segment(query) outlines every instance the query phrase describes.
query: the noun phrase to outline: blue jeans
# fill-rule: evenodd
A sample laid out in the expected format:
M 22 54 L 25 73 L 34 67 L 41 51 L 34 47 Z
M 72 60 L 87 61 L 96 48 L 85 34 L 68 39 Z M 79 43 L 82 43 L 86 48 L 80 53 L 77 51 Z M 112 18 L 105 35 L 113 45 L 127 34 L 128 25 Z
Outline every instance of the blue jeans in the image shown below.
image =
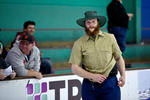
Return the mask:
M 114 34 L 115 37 L 119 46 L 121 51 L 124 52 L 126 45 L 126 38 L 127 28 L 120 27 L 116 26 L 112 27 L 110 27 L 108 28 L 108 32 Z
M 121 99 L 120 92 L 120 87 L 116 85 L 118 85 L 118 82 L 116 76 L 112 76 L 114 77 L 109 77 L 101 84 L 94 82 L 89 81 L 88 79 L 84 79 L 82 85 L 82 100 L 121 100 L 120 97 Z
M 49 58 L 41 58 L 40 72 L 43 74 L 51 74 L 52 72 L 52 66 L 51 62 Z

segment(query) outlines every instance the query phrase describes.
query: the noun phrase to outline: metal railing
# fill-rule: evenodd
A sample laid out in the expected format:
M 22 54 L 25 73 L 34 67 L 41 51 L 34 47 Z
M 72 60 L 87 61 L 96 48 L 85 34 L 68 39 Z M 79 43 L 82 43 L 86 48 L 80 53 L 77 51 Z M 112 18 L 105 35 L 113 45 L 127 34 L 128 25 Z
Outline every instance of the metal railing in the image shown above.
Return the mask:
M 84 29 L 85 28 L 80 29 L 82 28 L 37 28 L 36 31 L 83 31 Z M 4 29 L 0 28 L 0 31 L 23 31 L 23 29 L 14 29 L 8 28 Z M 108 29 L 105 28 L 100 29 L 103 30 L 103 31 Z

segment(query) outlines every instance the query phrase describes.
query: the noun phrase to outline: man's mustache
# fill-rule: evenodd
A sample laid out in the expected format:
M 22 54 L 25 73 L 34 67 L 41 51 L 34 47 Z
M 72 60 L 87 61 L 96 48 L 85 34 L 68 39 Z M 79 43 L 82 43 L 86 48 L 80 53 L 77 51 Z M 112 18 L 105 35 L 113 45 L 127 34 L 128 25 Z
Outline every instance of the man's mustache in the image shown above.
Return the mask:
M 91 28 L 96 28 L 94 27 L 88 27 Z

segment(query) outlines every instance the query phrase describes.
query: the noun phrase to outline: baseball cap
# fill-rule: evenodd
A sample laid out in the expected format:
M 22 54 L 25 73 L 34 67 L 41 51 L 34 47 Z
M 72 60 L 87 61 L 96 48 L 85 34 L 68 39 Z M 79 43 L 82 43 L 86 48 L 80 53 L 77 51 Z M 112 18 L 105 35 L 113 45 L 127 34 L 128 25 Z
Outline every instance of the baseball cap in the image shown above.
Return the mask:
M 21 40 L 25 40 L 29 42 L 30 43 L 34 43 L 35 41 L 35 40 L 34 36 L 33 36 L 29 34 L 25 34 L 25 36 L 24 34 Z

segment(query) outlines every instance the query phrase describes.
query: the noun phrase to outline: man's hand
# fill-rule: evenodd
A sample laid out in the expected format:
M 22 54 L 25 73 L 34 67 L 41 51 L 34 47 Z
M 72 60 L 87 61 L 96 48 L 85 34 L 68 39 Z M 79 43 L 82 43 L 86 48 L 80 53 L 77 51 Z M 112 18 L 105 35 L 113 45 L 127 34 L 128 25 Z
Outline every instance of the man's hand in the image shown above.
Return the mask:
M 13 79 L 14 79 L 16 75 L 16 71 L 15 73 L 14 69 L 10 75 L 10 78 Z
M 5 70 L 1 69 L 0 72 L 0 80 L 4 80 L 7 76 L 3 74 L 3 71 Z
M 43 78 L 42 74 L 40 72 L 36 72 L 36 73 L 35 77 L 39 79 Z
M 102 83 L 105 81 L 106 77 L 100 74 L 93 74 L 92 79 L 94 82 L 97 82 L 101 84 Z
M 118 86 L 123 87 L 125 84 L 125 77 L 121 76 L 119 79 L 118 84 Z
M 127 14 L 129 18 L 130 21 L 132 19 L 133 15 L 133 13 L 129 13 Z
M 116 58 L 116 62 L 118 67 L 118 69 L 120 73 L 120 77 L 118 82 L 118 86 L 123 87 L 125 84 L 125 64 L 122 56 L 118 57 L 120 58 Z

